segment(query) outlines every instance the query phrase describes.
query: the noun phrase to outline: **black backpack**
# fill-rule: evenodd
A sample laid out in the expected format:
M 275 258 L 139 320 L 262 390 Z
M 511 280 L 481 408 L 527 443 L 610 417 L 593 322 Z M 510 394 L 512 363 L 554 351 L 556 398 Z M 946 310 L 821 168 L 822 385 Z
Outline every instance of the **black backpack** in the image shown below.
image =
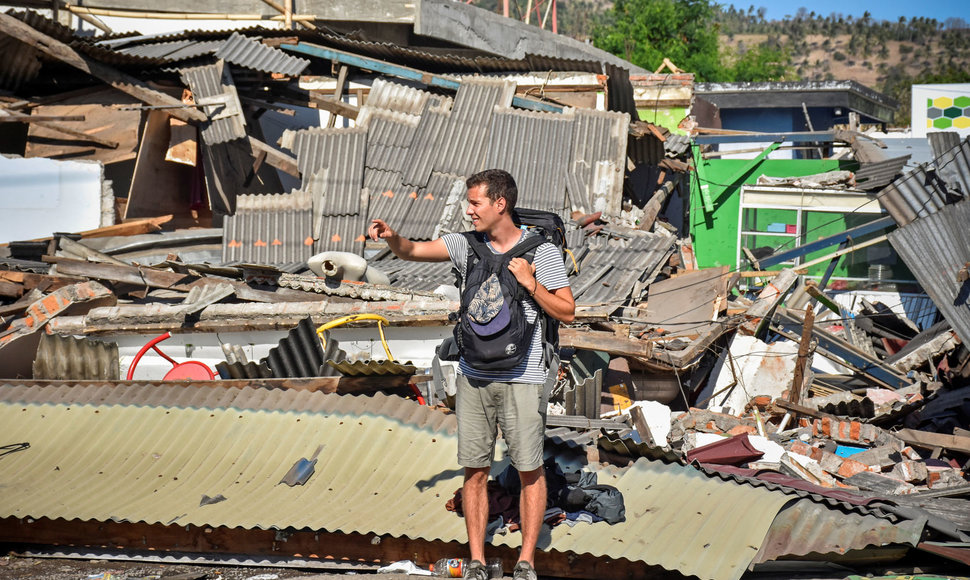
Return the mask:
M 516 225 L 537 233 L 547 241 L 559 248 L 563 256 L 564 261 L 568 264 L 572 261 L 575 273 L 579 271 L 572 254 L 567 247 L 564 222 L 559 215 L 551 212 L 526 208 L 515 208 L 512 213 L 513 220 Z M 559 321 L 546 314 L 543 310 L 540 314 L 544 319 L 543 336 L 544 341 L 549 344 L 557 351 L 559 347 Z
M 523 257 L 531 262 L 536 248 L 546 240 L 538 236 L 530 236 L 504 254 L 497 254 L 488 247 L 481 233 L 464 232 L 470 248 L 466 263 L 464 284 L 458 283 L 461 290 L 460 309 L 454 335 L 461 354 L 468 365 L 479 370 L 509 370 L 520 364 L 526 357 L 533 338 L 536 322 L 528 323 L 522 302 L 527 293 L 507 267 L 512 258 Z M 474 331 L 469 320 L 468 309 L 470 303 L 482 285 L 493 273 L 498 277 L 503 299 L 510 309 L 510 323 L 501 331 L 489 336 L 480 336 Z
M 523 208 L 514 210 L 512 216 L 516 225 L 539 234 L 528 237 L 504 254 L 496 254 L 486 245 L 483 234 L 464 232 L 470 248 L 466 264 L 464 285 L 457 269 L 458 285 L 461 290 L 461 306 L 453 335 L 468 366 L 480 370 L 509 370 L 520 364 L 526 357 L 534 335 L 535 324 L 541 322 L 543 326 L 543 339 L 558 351 L 558 332 L 559 322 L 540 309 L 535 322 L 529 323 L 524 313 L 522 302 L 527 293 L 507 268 L 511 258 L 522 257 L 533 263 L 536 248 L 544 242 L 551 242 L 566 254 L 564 224 L 559 216 L 550 212 Z M 481 286 L 494 272 L 498 277 L 504 299 L 510 310 L 510 323 L 502 332 L 486 337 L 479 336 L 471 327 L 467 314 L 469 304 Z

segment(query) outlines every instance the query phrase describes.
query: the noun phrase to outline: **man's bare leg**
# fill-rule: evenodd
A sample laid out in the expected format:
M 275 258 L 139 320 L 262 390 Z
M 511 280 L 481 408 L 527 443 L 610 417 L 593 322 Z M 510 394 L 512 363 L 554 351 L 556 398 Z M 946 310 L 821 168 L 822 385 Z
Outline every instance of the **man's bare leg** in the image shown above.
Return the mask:
M 546 508 L 547 498 L 547 492 L 543 465 L 532 471 L 519 473 L 521 483 L 520 502 L 520 508 L 522 543 L 519 561 L 525 561 L 534 566 L 534 555 Z
M 462 503 L 471 559 L 485 563 L 484 548 L 485 534 L 488 521 L 488 506 L 487 483 L 490 468 L 464 468 L 464 482 L 462 492 Z

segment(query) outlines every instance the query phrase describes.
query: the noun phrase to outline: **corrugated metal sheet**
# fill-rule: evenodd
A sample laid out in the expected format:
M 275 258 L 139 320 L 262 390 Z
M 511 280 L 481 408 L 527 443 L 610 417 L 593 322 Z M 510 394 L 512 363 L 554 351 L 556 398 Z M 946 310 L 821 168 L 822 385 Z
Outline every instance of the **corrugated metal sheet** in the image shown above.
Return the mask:
M 232 409 L 175 409 L 168 407 L 0 404 L 0 423 L 34 445 L 28 450 L 5 457 L 1 476 L 0 517 L 34 517 L 271 529 L 295 528 L 465 542 L 464 521 L 444 511 L 444 503 L 461 484 L 461 472 L 455 465 L 457 439 L 450 428 L 414 425 L 369 412 L 365 398 L 354 398 L 355 413 L 273 412 Z M 640 460 L 625 472 L 599 472 L 599 483 L 616 486 L 624 495 L 630 517 L 619 525 L 552 528 L 548 544 L 558 551 L 641 561 L 702 578 L 734 580 L 740 577 L 761 546 L 772 520 L 789 498 L 783 495 L 711 480 L 694 469 Z M 314 473 L 303 486 L 278 486 L 279 480 L 297 459 L 310 456 L 319 444 L 325 444 Z M 494 544 L 518 546 L 519 534 L 492 538 Z M 201 496 L 223 494 L 227 501 L 199 506 Z
M 419 117 L 428 105 L 450 109 L 453 101 L 451 97 L 438 95 L 419 89 L 391 82 L 381 77 L 377 77 L 372 84 L 366 101 L 362 107 L 358 119 L 359 124 L 366 117 L 368 110 L 383 110 L 396 112 Z
M 383 219 L 402 235 L 410 237 L 408 230 L 408 220 L 412 203 L 417 196 L 417 188 L 404 185 L 402 175 L 396 172 L 368 169 L 364 176 L 364 186 L 370 193 L 368 209 L 369 215 L 373 217 Z
M 958 146 L 937 157 L 932 164 L 920 167 L 898 179 L 881 191 L 879 195 L 880 203 L 901 227 L 916 219 L 936 212 L 945 205 L 963 197 L 970 192 L 970 137 Z
M 589 251 L 582 260 L 579 273 L 571 283 L 577 304 L 585 305 L 614 304 L 622 303 L 628 299 L 638 281 L 645 276 L 655 276 L 655 271 L 674 250 L 676 241 L 674 236 L 656 233 L 627 240 L 609 240 L 597 238 L 589 241 Z
M 321 220 L 320 238 L 315 245 L 315 252 L 334 251 L 350 252 L 358 255 L 362 254 L 366 240 L 366 233 L 368 225 L 367 215 L 362 213 L 354 215 L 323 216 Z
M 867 163 L 862 164 L 858 170 L 854 172 L 856 184 L 858 188 L 868 191 L 873 191 L 881 188 L 887 185 L 903 172 L 904 167 L 911 157 L 911 155 L 904 156 L 888 159 L 879 162 Z
M 282 338 L 276 347 L 270 349 L 267 357 L 262 361 L 268 364 L 274 376 L 279 378 L 300 377 L 312 377 L 321 376 L 321 368 L 325 366 L 326 359 L 322 344 L 316 332 L 316 327 L 308 316 L 299 322 L 296 328 L 289 331 L 286 337 Z
M 887 519 L 874 516 L 840 512 L 819 504 L 809 499 L 801 499 L 781 510 L 772 523 L 766 538 L 754 562 L 761 563 L 785 557 L 804 556 L 810 554 L 844 554 L 852 550 L 862 550 L 871 546 L 883 546 L 893 544 L 915 546 L 920 540 L 925 526 L 923 521 L 907 520 L 895 523 Z
M 272 47 L 265 45 L 254 38 L 247 37 L 235 31 L 215 53 L 216 57 L 238 66 L 268 73 L 278 73 L 290 76 L 297 76 L 303 72 L 310 63 L 308 59 L 297 57 Z
M 481 170 L 488 144 L 488 132 L 486 128 L 490 127 L 493 110 L 496 106 L 509 107 L 515 92 L 515 84 L 504 80 L 479 77 L 467 77 L 462 80 L 450 111 L 445 109 L 445 103 L 436 104 L 427 103 L 421 117 L 410 153 L 405 163 L 404 183 L 419 187 L 425 187 L 433 171 L 461 175 L 469 175 Z
M 958 132 L 954 131 L 931 131 L 926 133 L 926 137 L 930 145 L 934 158 L 941 156 L 950 150 L 960 145 L 961 140 Z
M 222 60 L 211 65 L 180 69 L 182 80 L 190 87 L 197 102 L 202 99 L 221 98 L 227 99 L 227 104 L 223 106 L 204 107 L 203 109 L 210 118 L 209 122 L 204 125 L 201 132 L 206 144 L 211 145 L 218 144 L 246 137 L 245 122 L 229 69 Z M 228 113 L 228 116 L 212 120 L 212 116 Z
M 409 362 L 401 363 L 396 361 L 380 360 L 370 360 L 364 361 L 360 360 L 352 361 L 344 359 L 345 360 L 328 360 L 326 365 L 338 371 L 345 376 L 372 376 L 413 375 L 416 371 L 416 367 Z
M 223 262 L 241 261 L 245 263 L 272 264 L 282 264 L 297 261 L 304 262 L 315 253 L 312 235 L 312 204 L 308 194 L 299 191 L 288 194 L 268 195 L 237 195 L 237 206 L 235 215 L 227 216 L 224 221 L 223 234 Z
M 421 115 L 408 156 L 404 163 L 404 170 L 402 174 L 403 183 L 410 184 L 416 187 L 425 185 L 435 167 L 435 163 L 441 149 L 449 146 L 449 116 L 448 111 L 428 104 Z
M 152 58 L 167 63 L 172 63 L 184 61 L 215 53 L 225 42 L 221 40 L 195 40 L 185 39 L 172 41 L 141 44 L 119 48 L 116 52 L 136 57 Z
M 322 414 L 333 413 L 357 416 L 380 415 L 417 427 L 454 434 L 457 423 L 454 415 L 424 407 L 398 396 L 379 393 L 357 396 L 330 394 L 305 390 L 252 388 L 213 388 L 212 382 L 187 382 L 178 385 L 151 383 L 120 384 L 116 383 L 85 384 L 37 385 L 27 381 L 18 383 L 0 383 L 0 401 L 12 404 L 48 405 L 53 404 L 73 405 L 134 406 L 168 408 L 219 409 L 238 409 Z
M 0 36 L 0 54 L 4 54 L 4 64 L 0 69 L 0 88 L 11 91 L 17 91 L 22 84 L 36 79 L 41 68 L 40 52 L 29 45 L 5 34 Z
M 605 71 L 607 78 L 607 94 L 609 110 L 628 114 L 629 119 L 638 119 L 639 115 L 635 104 L 634 93 L 629 70 L 611 63 L 604 63 Z
M 593 191 L 601 189 L 595 181 L 596 175 L 594 169 L 598 163 L 609 162 L 617 174 L 609 182 L 612 186 L 608 191 L 608 196 L 617 200 L 622 199 L 623 177 L 626 168 L 627 148 L 630 119 L 627 113 L 604 112 L 587 109 L 575 109 L 575 120 L 570 169 L 581 184 L 586 186 L 585 196 L 587 201 L 585 209 L 592 210 L 590 195 Z
M 462 79 L 449 118 L 449 129 L 445 146 L 440 151 L 434 167 L 435 171 L 460 175 L 469 175 L 482 169 L 488 146 L 488 135 L 482 128 L 490 127 L 494 108 L 499 107 L 510 107 L 515 91 L 515 84 L 509 81 L 484 77 L 467 77 Z
M 117 343 L 83 338 L 65 337 L 43 333 L 41 338 L 33 364 L 33 378 L 38 379 L 63 379 L 67 377 L 79 380 L 118 380 L 120 376 L 119 356 Z
M 554 212 L 564 218 L 568 217 L 566 193 L 566 177 L 573 165 L 573 133 L 577 116 L 571 111 L 565 114 L 532 112 L 506 108 L 496 108 L 488 132 L 488 152 L 485 158 L 485 167 L 504 169 L 513 175 L 518 187 L 519 197 L 517 205 Z
M 965 200 L 938 209 L 935 213 L 914 220 L 887 234 L 889 241 L 944 316 L 951 324 L 963 342 L 970 341 L 970 287 L 967 282 L 958 282 L 957 274 L 970 260 L 970 230 L 967 226 L 970 221 L 970 201 Z
M 402 260 L 391 255 L 386 258 L 372 263 L 373 267 L 386 273 L 389 277 L 393 286 L 420 291 L 432 291 L 440 285 L 453 285 L 455 281 L 452 272 L 452 262 L 413 262 Z
M 352 215 L 360 213 L 364 162 L 367 143 L 367 131 L 363 128 L 344 129 L 314 128 L 294 132 L 291 148 L 296 155 L 300 172 L 309 183 L 306 187 L 314 192 L 314 208 L 317 216 Z M 319 231 L 318 217 L 314 226 Z
M 365 162 L 366 168 L 403 173 L 419 120 L 419 116 L 379 109 L 371 109 L 364 122 L 358 116 L 358 122 L 367 129 L 367 150 Z

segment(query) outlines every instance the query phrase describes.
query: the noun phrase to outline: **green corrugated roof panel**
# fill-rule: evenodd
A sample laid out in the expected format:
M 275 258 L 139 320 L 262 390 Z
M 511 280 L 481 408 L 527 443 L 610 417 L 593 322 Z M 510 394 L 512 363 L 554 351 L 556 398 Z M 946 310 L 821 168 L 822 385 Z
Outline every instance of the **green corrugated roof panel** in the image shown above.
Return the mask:
M 60 518 L 255 528 L 288 528 L 380 534 L 430 540 L 465 541 L 464 521 L 443 507 L 463 481 L 456 460 L 456 440 L 451 423 L 420 426 L 386 416 L 366 413 L 367 399 L 357 398 L 358 414 L 324 411 L 312 412 L 61 404 L 0 403 L 0 440 L 30 442 L 30 449 L 0 458 L 0 517 Z M 602 524 L 555 527 L 540 549 L 637 560 L 705 579 L 738 579 L 758 551 L 777 512 L 789 499 L 783 494 L 711 479 L 691 468 L 641 459 L 627 470 L 605 469 L 599 472 L 599 483 L 617 486 L 625 497 L 627 521 L 613 526 Z M 319 444 L 324 444 L 315 472 L 303 486 L 290 487 L 278 484 L 297 459 L 310 457 Z M 496 544 L 518 546 L 519 533 L 494 538 Z M 203 494 L 212 497 L 222 494 L 227 500 L 200 507 Z

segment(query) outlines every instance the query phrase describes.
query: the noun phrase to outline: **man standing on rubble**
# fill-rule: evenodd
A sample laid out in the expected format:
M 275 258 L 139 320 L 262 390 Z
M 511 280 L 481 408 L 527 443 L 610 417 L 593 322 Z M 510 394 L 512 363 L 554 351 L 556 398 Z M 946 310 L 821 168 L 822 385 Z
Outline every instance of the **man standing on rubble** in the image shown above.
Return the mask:
M 487 580 L 484 545 L 488 514 L 487 482 L 495 447 L 496 425 L 501 426 L 513 467 L 518 470 L 521 482 L 520 507 L 522 538 L 521 552 L 513 574 L 515 580 L 535 580 L 534 555 L 546 505 L 546 486 L 543 465 L 543 450 L 548 377 L 551 385 L 558 371 L 558 358 L 544 346 L 542 324 L 537 323 L 526 357 L 512 369 L 484 370 L 470 366 L 460 345 L 459 375 L 457 383 L 458 458 L 465 471 L 462 498 L 471 558 L 464 577 L 476 580 Z M 513 252 L 516 246 L 534 234 L 519 228 L 513 221 L 512 214 L 517 198 L 517 187 L 511 175 L 504 170 L 490 169 L 473 175 L 466 180 L 468 206 L 466 213 L 472 220 L 477 239 L 484 241 L 495 255 Z M 567 324 L 574 319 L 575 304 L 566 274 L 562 254 L 554 244 L 544 242 L 535 249 L 533 264 L 521 256 L 511 259 L 507 267 L 527 295 L 521 302 L 526 318 L 534 322 L 543 313 Z M 452 261 L 466 281 L 471 245 L 466 234 L 454 233 L 429 242 L 415 242 L 400 236 L 382 220 L 374 219 L 367 231 L 372 240 L 384 239 L 398 258 L 416 261 Z

